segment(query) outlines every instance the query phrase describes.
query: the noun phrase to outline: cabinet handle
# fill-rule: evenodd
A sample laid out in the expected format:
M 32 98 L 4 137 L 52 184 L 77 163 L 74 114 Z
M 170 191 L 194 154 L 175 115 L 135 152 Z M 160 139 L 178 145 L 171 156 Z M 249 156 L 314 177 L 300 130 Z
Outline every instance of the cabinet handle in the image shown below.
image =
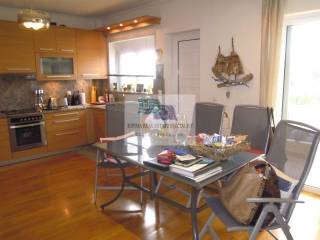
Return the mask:
M 63 120 L 54 121 L 54 123 L 58 123 L 57 124 L 69 122 L 78 121 L 81 119 L 79 118 L 75 118 L 71 119 Z
M 60 49 L 60 51 L 65 52 L 74 52 L 74 50 L 72 49 Z
M 59 136 L 72 135 L 80 133 L 80 131 L 76 130 L 78 131 L 73 131 L 61 133 L 57 133 L 54 135 Z
M 54 49 L 52 48 L 38 48 L 42 51 L 54 51 Z
M 45 75 L 46 78 L 69 78 L 73 77 L 73 75 Z
M 101 74 L 91 73 L 85 73 L 81 74 L 81 76 L 98 76 Z
M 29 68 L 7 68 L 8 71 L 30 71 L 33 69 Z
M 55 114 L 54 117 L 68 116 L 73 115 L 79 115 L 79 112 L 74 112 L 70 113 L 67 113 Z

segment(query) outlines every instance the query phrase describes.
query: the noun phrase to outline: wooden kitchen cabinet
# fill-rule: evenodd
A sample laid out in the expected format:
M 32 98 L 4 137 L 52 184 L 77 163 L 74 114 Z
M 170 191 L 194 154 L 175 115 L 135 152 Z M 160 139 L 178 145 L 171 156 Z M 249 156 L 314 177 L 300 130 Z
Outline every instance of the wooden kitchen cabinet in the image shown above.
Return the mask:
M 57 51 L 56 40 L 56 29 L 53 27 L 48 28 L 50 29 L 45 30 L 35 31 L 33 32 L 34 36 L 34 50 L 37 52 L 55 52 Z
M 11 153 L 11 149 L 10 144 L 8 127 L 7 120 L 6 118 L 2 118 L 1 120 L 0 118 L 0 161 L 9 160 L 12 158 Z
M 75 29 L 63 27 L 51 27 L 47 30 L 39 31 L 35 31 L 34 34 L 34 43 L 35 49 L 34 47 L 35 52 L 42 52 L 63 53 L 75 53 L 76 51 L 76 33 Z
M 50 113 L 46 113 L 45 116 L 47 135 L 48 147 L 48 151 L 55 151 L 64 150 L 70 148 L 76 147 L 87 144 L 87 133 L 86 110 L 75 110 L 73 111 L 66 111 Z
M 107 78 L 107 44 L 106 39 L 103 34 L 103 33 L 95 31 L 87 30 L 82 30 L 78 29 L 76 32 L 76 39 L 78 71 L 78 77 L 84 79 Z
M 57 29 L 56 27 L 56 37 L 57 51 L 63 53 L 75 53 L 76 51 L 76 30 L 71 28 L 62 27 L 58 27 Z
M 32 31 L 22 28 L 15 22 L 0 21 L 0 54 L 1 52 L 0 61 L 0 73 L 35 73 L 35 59 L 33 37 Z
M 105 113 L 106 115 L 106 110 L 104 109 L 94 109 L 94 124 L 96 136 L 98 142 L 101 137 L 106 137 L 106 118 Z

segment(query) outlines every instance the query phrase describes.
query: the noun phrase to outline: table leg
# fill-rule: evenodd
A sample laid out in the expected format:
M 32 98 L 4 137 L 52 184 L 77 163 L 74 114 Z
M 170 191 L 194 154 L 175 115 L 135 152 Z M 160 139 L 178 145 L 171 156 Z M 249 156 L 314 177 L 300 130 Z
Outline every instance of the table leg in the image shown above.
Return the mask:
M 101 154 L 99 149 L 97 149 L 96 158 L 96 167 L 95 171 L 96 169 L 95 176 L 95 182 L 94 197 L 93 202 L 94 200 L 94 204 L 96 204 L 97 192 L 98 178 L 99 168 L 98 164 L 99 165 L 100 158 Z
M 193 187 L 191 193 L 191 213 L 192 229 L 193 239 L 195 240 L 199 240 L 198 226 L 197 217 L 197 203 L 200 190 L 197 189 Z
M 150 197 L 152 201 L 154 199 L 155 185 L 155 173 L 151 171 L 149 174 L 150 178 Z

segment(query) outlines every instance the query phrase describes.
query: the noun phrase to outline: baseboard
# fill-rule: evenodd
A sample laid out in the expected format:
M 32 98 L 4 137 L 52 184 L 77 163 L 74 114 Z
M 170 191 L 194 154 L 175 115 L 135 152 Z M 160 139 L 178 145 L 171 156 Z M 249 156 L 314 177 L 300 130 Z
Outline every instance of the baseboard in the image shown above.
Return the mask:
M 320 195 L 320 188 L 315 187 L 307 185 L 305 185 L 303 189 L 304 191 L 319 195 Z
M 49 157 L 66 153 L 68 152 L 72 152 L 77 150 L 83 147 L 91 146 L 89 145 L 85 145 L 83 146 L 77 147 L 75 148 L 58 151 L 52 152 L 48 152 L 31 156 L 18 159 L 3 161 L 0 162 L 0 167 L 16 164 L 21 163 L 28 161 L 39 159 L 47 157 Z

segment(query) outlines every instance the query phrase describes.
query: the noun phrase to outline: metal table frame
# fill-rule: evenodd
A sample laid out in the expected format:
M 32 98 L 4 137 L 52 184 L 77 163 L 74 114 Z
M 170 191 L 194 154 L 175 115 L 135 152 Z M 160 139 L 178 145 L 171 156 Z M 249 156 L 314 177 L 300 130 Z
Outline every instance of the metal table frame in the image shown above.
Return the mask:
M 234 155 L 228 160 L 221 163 L 223 171 L 207 179 L 200 182 L 196 182 L 180 175 L 148 166 L 143 164 L 144 159 L 143 154 L 139 153 L 136 156 L 138 160 L 131 156 L 122 155 L 121 152 L 111 147 L 109 149 L 108 144 L 97 143 L 92 145 L 97 149 L 97 163 L 98 165 L 104 152 L 113 155 L 118 164 L 117 164 L 120 169 L 122 176 L 122 182 L 120 186 L 118 194 L 114 198 L 103 204 L 100 206 L 103 208 L 115 202 L 121 195 L 126 185 L 131 186 L 150 194 L 151 200 L 155 197 L 176 207 L 191 214 L 193 240 L 199 240 L 198 224 L 197 219 L 197 213 L 208 207 L 204 204 L 198 207 L 197 204 L 199 194 L 202 189 L 208 185 L 231 173 L 260 156 L 256 154 L 245 152 Z M 184 205 L 167 197 L 160 193 L 155 191 L 156 174 L 172 178 L 179 182 L 189 185 L 191 188 L 191 206 L 187 207 Z M 145 171 L 127 176 L 121 159 L 146 170 Z M 131 181 L 132 179 L 146 175 L 146 174 L 150 174 L 151 188 L 149 189 L 143 186 L 142 187 Z M 121 145 L 130 145 L 143 148 L 143 146 L 126 141 L 122 141 Z M 139 137 L 131 137 L 130 139 Z

